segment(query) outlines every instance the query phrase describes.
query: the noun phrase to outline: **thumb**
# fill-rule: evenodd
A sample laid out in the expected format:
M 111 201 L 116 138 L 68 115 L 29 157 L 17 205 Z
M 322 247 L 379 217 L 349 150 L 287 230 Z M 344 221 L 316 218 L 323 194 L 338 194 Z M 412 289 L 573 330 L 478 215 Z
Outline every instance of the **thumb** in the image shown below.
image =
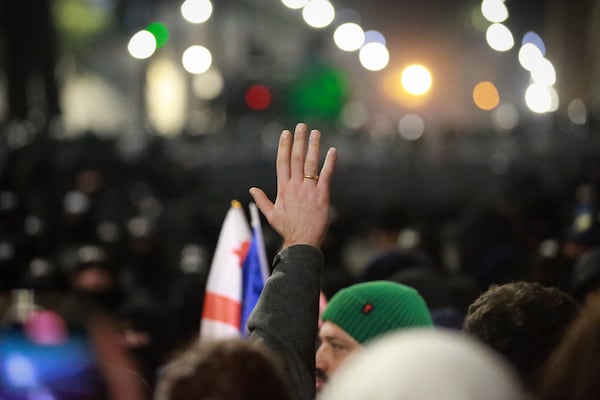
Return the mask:
M 249 191 L 250 194 L 253 198 L 256 205 L 265 217 L 269 220 L 269 217 L 274 205 L 268 198 L 264 192 L 264 191 L 256 187 L 252 187 Z

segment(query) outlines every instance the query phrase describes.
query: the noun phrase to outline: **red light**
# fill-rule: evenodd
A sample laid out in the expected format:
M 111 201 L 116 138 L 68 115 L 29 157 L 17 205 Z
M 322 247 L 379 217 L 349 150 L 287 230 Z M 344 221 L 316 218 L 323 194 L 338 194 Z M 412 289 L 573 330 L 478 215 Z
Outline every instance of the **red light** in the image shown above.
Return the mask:
M 272 95 L 270 89 L 264 85 L 260 84 L 254 84 L 247 89 L 245 96 L 246 103 L 249 108 L 256 111 L 266 110 L 271 104 L 272 100 Z

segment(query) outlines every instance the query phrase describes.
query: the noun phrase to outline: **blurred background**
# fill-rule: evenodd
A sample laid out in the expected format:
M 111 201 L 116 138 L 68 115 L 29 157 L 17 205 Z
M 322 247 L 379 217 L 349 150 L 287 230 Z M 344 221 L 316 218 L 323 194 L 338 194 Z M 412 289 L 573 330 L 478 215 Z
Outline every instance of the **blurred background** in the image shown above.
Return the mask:
M 249 204 L 248 187 L 260 186 L 275 198 L 275 154 L 279 133 L 301 121 L 323 132 L 324 145 L 338 147 L 339 163 L 332 189 L 333 214 L 330 234 L 323 248 L 327 261 L 322 287 L 328 296 L 344 285 L 358 280 L 386 277 L 405 266 L 426 265 L 458 280 L 463 307 L 474 293 L 492 283 L 524 278 L 568 288 L 574 248 L 599 242 L 597 201 L 600 160 L 600 3 L 595 0 L 422 0 L 418 1 L 294 0 L 0 0 L 0 288 L 90 289 L 107 308 L 134 316 L 144 315 L 132 300 L 150 300 L 167 309 L 181 338 L 197 334 L 204 284 L 221 224 L 232 199 Z M 279 238 L 262 222 L 270 258 L 278 251 Z M 399 254 L 398 259 L 376 259 L 390 249 Z M 403 277 L 418 285 L 419 276 Z

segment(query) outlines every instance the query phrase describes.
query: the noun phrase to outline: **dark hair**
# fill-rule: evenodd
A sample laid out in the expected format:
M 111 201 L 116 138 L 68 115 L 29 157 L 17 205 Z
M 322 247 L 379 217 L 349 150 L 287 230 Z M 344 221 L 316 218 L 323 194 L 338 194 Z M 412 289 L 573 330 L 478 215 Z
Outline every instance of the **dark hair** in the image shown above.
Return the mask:
M 286 378 L 282 374 L 278 362 L 266 348 L 257 343 L 241 339 L 232 339 L 221 341 L 198 342 L 187 349 L 161 371 L 156 393 L 156 400 L 179 400 L 202 399 L 235 400 L 291 400 L 292 398 Z
M 463 324 L 463 331 L 476 337 L 489 345 L 505 357 L 514 365 L 525 384 L 532 385 L 537 376 L 542 365 L 553 349 L 557 346 L 570 322 L 574 319 L 578 311 L 578 305 L 572 297 L 554 287 L 545 287 L 538 283 L 528 282 L 517 282 L 500 285 L 494 285 L 480 296 L 468 309 L 468 313 Z
M 600 365 L 598 361 L 600 357 L 600 303 L 600 296 L 593 296 L 583 307 L 579 315 L 565 334 L 564 338 L 548 359 L 541 373 L 538 387 L 540 400 L 585 400 L 597 398 L 600 391 Z

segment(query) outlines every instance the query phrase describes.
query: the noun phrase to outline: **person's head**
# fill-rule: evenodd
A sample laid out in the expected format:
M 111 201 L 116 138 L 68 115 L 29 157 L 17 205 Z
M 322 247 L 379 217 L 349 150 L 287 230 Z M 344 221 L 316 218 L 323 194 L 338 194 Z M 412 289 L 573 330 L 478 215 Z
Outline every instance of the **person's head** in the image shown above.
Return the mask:
M 291 400 L 292 396 L 287 381 L 277 360 L 268 350 L 258 343 L 240 339 L 229 340 L 197 342 L 169 363 L 161 370 L 156 391 L 156 400 L 179 400 L 202 399 L 235 400 Z
M 532 384 L 545 360 L 561 339 L 567 327 L 577 314 L 578 306 L 574 299 L 558 289 L 531 282 L 517 282 L 493 286 L 481 295 L 469 308 L 463 326 L 463 331 L 482 340 L 508 359 L 516 368 L 525 383 Z
M 567 331 L 563 339 L 548 359 L 541 373 L 538 387 L 540 400 L 584 400 L 597 398 L 600 391 L 600 365 L 598 361 L 600 357 L 600 306 L 600 296 L 589 297 L 588 302 L 583 306 L 581 312 Z
M 367 342 L 385 333 L 401 329 L 433 326 L 431 316 L 423 299 L 416 290 L 405 285 L 388 281 L 373 281 L 353 285 L 341 290 L 331 298 L 322 316 L 323 322 L 319 331 L 320 344 L 316 354 L 317 380 L 317 391 L 321 390 L 332 373 L 342 364 L 346 357 Z
M 517 376 L 506 361 L 485 345 L 454 330 L 438 329 L 417 329 L 387 334 L 366 345 L 363 351 L 352 356 L 338 371 L 324 390 L 321 396 L 323 400 L 377 400 L 420 399 L 451 400 L 455 399 L 468 400 L 499 400 L 503 399 L 520 400 L 526 399 L 526 394 Z

